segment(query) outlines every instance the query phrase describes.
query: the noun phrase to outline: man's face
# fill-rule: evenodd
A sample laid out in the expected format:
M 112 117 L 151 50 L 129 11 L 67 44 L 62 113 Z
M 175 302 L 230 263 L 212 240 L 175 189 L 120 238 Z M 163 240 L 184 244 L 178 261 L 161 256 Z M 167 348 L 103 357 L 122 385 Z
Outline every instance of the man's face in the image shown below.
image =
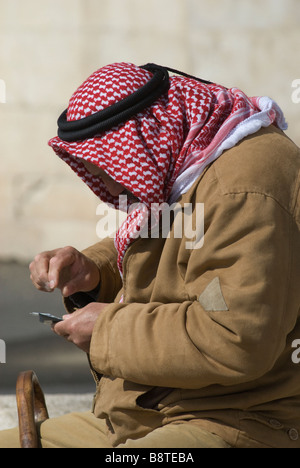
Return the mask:
M 83 160 L 81 160 L 88 172 L 94 176 L 101 178 L 106 187 L 108 191 L 112 196 L 117 197 L 122 194 L 123 195 L 127 195 L 128 199 L 138 202 L 140 201 L 129 191 L 122 185 L 116 182 L 102 169 L 90 162 Z

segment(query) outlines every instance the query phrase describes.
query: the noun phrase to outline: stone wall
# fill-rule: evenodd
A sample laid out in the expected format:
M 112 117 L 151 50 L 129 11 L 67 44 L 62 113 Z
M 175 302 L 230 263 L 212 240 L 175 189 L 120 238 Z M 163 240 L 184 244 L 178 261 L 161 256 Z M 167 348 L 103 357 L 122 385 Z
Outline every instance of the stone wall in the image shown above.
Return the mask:
M 100 66 L 116 61 L 130 61 L 141 64 L 151 61 L 183 70 L 227 85 L 240 87 L 250 95 L 270 95 L 281 105 L 290 124 L 289 134 L 299 145 L 300 103 L 300 69 L 299 65 L 300 21 L 299 0 L 150 0 L 0 0 L 0 117 L 1 127 L 0 152 L 0 259 L 15 259 L 28 262 L 37 252 L 69 244 L 80 249 L 98 240 L 96 232 L 98 202 L 95 197 L 74 174 L 57 159 L 47 144 L 48 139 L 55 135 L 57 117 L 67 105 L 69 97 L 82 81 Z

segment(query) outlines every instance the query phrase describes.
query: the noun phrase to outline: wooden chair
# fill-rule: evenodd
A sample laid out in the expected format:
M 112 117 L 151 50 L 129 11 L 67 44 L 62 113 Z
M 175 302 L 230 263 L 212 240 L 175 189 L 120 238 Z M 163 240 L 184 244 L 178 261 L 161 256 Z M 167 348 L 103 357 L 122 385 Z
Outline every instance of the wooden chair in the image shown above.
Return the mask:
M 37 426 L 42 422 L 49 419 L 48 411 L 46 406 L 44 394 L 37 377 L 34 371 L 27 371 L 22 373 L 18 376 L 16 388 L 16 394 L 18 414 L 19 423 L 20 439 L 21 448 L 40 448 Z

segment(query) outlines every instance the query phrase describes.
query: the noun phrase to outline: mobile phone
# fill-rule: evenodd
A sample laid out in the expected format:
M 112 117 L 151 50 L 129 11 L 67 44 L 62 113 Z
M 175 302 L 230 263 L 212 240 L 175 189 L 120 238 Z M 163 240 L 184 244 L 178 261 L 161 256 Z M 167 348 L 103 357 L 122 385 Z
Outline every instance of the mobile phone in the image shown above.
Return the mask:
M 63 319 L 58 317 L 51 314 L 44 313 L 32 312 L 31 315 L 38 316 L 41 323 L 52 324 L 54 324 L 63 321 Z

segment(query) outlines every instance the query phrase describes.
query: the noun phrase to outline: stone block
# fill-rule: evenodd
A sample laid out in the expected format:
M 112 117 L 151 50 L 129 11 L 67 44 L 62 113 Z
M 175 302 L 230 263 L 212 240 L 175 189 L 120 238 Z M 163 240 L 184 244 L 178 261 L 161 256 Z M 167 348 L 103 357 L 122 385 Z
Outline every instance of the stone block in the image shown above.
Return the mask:
M 238 2 L 231 0 L 205 2 L 204 0 L 152 0 L 148 2 L 137 0 L 47 0 L 41 2 L 35 0 L 1 0 L 0 9 L 0 117 L 1 125 L 0 154 L 0 258 L 27 259 L 39 251 L 67 244 L 83 247 L 98 240 L 96 233 L 99 217 L 95 214 L 98 201 L 90 191 L 64 163 L 60 161 L 47 145 L 48 140 L 57 133 L 57 118 L 66 107 L 73 92 L 91 73 L 103 65 L 117 61 L 129 61 L 139 64 L 154 62 L 182 70 L 225 85 L 239 87 L 250 95 L 269 95 L 282 107 L 290 126 L 287 133 L 299 146 L 300 104 L 292 101 L 292 82 L 300 78 L 298 56 L 300 9 L 297 0 L 245 0 Z

